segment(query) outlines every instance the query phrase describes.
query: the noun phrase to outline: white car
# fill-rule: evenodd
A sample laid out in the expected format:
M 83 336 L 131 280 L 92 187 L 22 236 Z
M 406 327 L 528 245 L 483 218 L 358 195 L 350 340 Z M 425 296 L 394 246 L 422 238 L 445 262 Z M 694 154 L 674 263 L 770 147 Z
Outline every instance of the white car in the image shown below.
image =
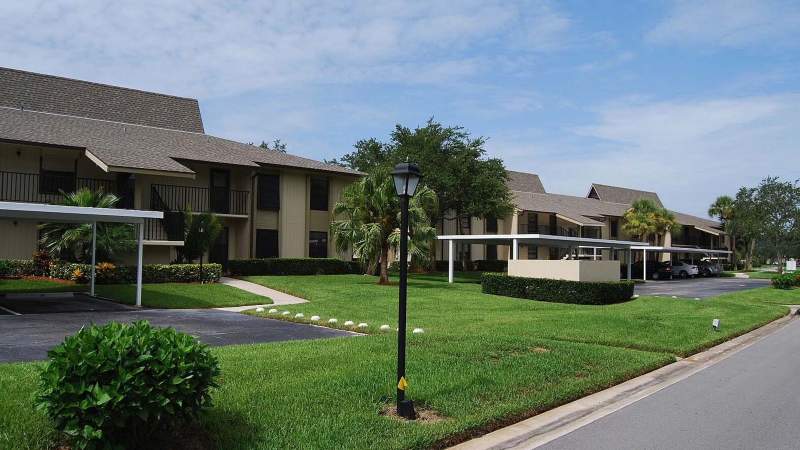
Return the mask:
M 683 279 L 690 277 L 694 277 L 699 275 L 699 270 L 697 265 L 690 264 L 682 261 L 673 261 L 672 264 L 672 270 L 673 276 L 677 276 Z

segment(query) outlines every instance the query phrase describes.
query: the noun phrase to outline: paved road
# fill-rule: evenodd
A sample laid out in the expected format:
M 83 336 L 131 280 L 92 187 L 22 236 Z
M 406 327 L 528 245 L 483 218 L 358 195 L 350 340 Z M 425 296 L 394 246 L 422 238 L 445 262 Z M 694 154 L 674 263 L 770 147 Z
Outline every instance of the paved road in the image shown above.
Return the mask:
M 707 278 L 664 280 L 657 281 L 649 280 L 645 283 L 635 285 L 635 293 L 643 295 L 675 296 L 685 298 L 703 298 L 746 289 L 750 289 L 769 285 L 769 280 L 736 278 Z
M 129 322 L 147 319 L 152 325 L 164 327 L 169 326 L 197 337 L 200 341 L 210 345 L 246 344 L 304 339 L 327 338 L 354 335 L 345 331 L 270 319 L 264 319 L 231 312 L 203 309 L 180 310 L 158 309 L 137 309 L 82 296 L 59 301 L 53 297 L 23 300 L 24 307 L 20 307 L 20 302 L 7 299 L 0 303 L 23 315 L 0 315 L 0 362 L 9 362 L 45 359 L 47 350 L 61 342 L 67 336 L 76 332 L 83 326 L 91 323 L 102 324 L 110 321 Z
M 719 363 L 657 393 L 562 437 L 539 448 L 551 450 L 655 449 L 800 449 L 800 387 L 797 380 L 800 375 L 800 320 L 795 320 L 782 329 Z

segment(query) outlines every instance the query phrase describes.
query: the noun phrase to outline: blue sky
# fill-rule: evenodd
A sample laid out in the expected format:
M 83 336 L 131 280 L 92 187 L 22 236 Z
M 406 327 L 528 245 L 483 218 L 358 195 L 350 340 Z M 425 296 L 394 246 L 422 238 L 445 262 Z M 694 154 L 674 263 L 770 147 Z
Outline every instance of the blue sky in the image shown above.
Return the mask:
M 348 152 L 356 140 L 369 137 L 385 138 L 397 122 L 414 127 L 432 116 L 443 123 L 463 126 L 476 135 L 487 136 L 489 154 L 503 158 L 508 168 L 539 173 L 548 191 L 585 196 L 591 181 L 657 191 L 669 208 L 702 215 L 715 197 L 771 174 L 792 180 L 800 175 L 800 2 L 731 0 L 727 1 L 399 2 L 392 1 L 274 2 L 240 0 L 233 2 L 147 1 L 124 3 L 101 1 L 26 1 L 0 2 L 0 65 L 198 98 L 208 133 L 247 142 L 281 138 L 293 153 L 320 159 L 336 157 Z

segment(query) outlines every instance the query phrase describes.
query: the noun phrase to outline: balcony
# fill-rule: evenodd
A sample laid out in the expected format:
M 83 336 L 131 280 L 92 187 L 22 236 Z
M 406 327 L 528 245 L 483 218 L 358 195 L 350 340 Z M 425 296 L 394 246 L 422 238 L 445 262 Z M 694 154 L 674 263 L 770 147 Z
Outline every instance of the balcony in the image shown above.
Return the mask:
M 115 194 L 121 197 L 120 206 L 127 209 L 131 195 L 119 195 L 117 181 L 112 180 L 78 177 L 73 174 L 68 175 L 56 174 L 40 174 L 0 171 L 0 201 L 52 204 L 64 204 L 64 197 L 61 191 L 68 193 L 84 188 Z
M 211 213 L 241 216 L 248 216 L 248 201 L 249 191 L 233 190 L 225 188 L 217 188 L 213 189 L 187 186 L 182 186 L 158 184 L 151 184 L 150 208 L 154 210 L 182 212 L 188 210 L 197 213 Z

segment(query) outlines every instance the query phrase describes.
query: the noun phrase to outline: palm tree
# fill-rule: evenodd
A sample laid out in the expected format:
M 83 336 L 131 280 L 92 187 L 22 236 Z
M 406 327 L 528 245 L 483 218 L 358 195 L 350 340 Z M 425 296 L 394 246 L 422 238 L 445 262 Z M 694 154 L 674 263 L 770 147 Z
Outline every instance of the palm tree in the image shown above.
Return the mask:
M 330 228 L 338 252 L 344 252 L 351 248 L 362 258 L 368 262 L 367 266 L 374 269 L 376 264 L 380 263 L 380 276 L 378 284 L 388 284 L 388 260 L 389 248 L 398 248 L 400 240 L 400 204 L 391 175 L 386 170 L 378 170 L 346 188 L 342 194 L 342 198 L 334 207 L 334 215 L 342 218 L 332 222 Z M 428 257 L 429 245 L 435 237 L 435 228 L 430 225 L 430 217 L 438 208 L 438 201 L 435 192 L 426 186 L 420 186 L 409 202 L 409 253 L 413 258 L 424 259 Z
M 623 215 L 623 223 L 622 228 L 628 234 L 643 241 L 649 241 L 651 236 L 653 236 L 657 245 L 660 243 L 660 238 L 668 232 L 674 231 L 678 225 L 673 213 L 664 208 L 657 205 L 650 199 L 639 199 L 633 203 L 629 209 Z
M 181 251 L 181 256 L 191 262 L 198 258 L 200 261 L 200 271 L 202 275 L 203 255 L 209 250 L 216 240 L 222 230 L 222 224 L 218 217 L 213 213 L 193 214 L 189 209 L 184 213 L 185 221 L 185 233 L 184 245 Z
M 40 246 L 54 258 L 59 258 L 72 261 L 85 262 L 91 261 L 92 224 L 56 223 L 45 223 L 39 226 L 40 232 Z M 96 242 L 97 260 L 112 261 L 117 260 L 120 254 L 130 251 L 135 247 L 133 226 L 129 224 L 120 224 L 98 223 L 97 228 Z M 101 190 L 93 191 L 87 188 L 82 188 L 75 192 L 69 193 L 60 192 L 64 198 L 63 205 L 70 206 L 104 208 L 115 208 L 120 199 L 117 195 L 105 193 Z
M 730 237 L 731 243 L 731 247 L 733 258 L 734 270 L 737 266 L 736 245 L 735 214 L 736 204 L 734 199 L 726 195 L 718 197 L 710 206 L 708 210 L 708 215 L 719 219 L 723 226 L 723 228 Z

